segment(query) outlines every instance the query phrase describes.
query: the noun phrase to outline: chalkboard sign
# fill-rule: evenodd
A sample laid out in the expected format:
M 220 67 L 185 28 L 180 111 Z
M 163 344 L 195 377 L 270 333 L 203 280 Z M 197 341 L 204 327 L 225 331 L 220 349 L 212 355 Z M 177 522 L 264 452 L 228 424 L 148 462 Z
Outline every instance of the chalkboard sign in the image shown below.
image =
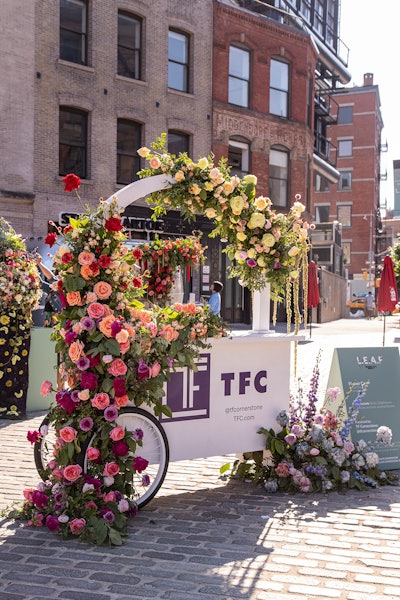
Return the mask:
M 369 382 L 356 423 L 352 426 L 351 439 L 355 443 L 362 439 L 367 442 L 375 439 L 378 426 L 389 426 L 393 433 L 392 446 L 380 446 L 375 450 L 380 457 L 379 466 L 382 470 L 400 469 L 400 369 L 399 350 L 395 347 L 364 347 L 362 348 L 336 348 L 334 352 L 327 387 L 340 387 L 342 394 L 335 402 L 326 401 L 325 408 L 336 411 L 341 400 L 351 387 L 352 383 Z M 357 394 L 359 387 L 355 386 L 346 401 L 345 411 L 349 410 Z

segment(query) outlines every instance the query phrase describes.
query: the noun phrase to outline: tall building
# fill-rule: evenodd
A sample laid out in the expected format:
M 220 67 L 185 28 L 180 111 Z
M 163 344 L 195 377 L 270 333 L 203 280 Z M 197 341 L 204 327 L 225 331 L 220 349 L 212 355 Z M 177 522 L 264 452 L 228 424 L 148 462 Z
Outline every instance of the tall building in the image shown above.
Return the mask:
M 382 175 L 380 171 L 380 159 L 383 148 L 381 142 L 381 134 L 383 123 L 380 106 L 379 87 L 373 83 L 373 74 L 365 73 L 363 85 L 339 89 L 335 91 L 333 97 L 337 106 L 336 123 L 328 127 L 328 134 L 336 154 L 336 164 L 340 177 L 337 184 L 333 184 L 321 178 L 316 189 L 313 208 L 316 224 L 337 221 L 341 225 L 344 262 L 350 280 L 355 280 L 361 282 L 355 291 L 375 288 L 375 277 L 379 272 L 380 257 L 384 243 L 384 233 L 380 213 L 380 202 L 379 189 Z

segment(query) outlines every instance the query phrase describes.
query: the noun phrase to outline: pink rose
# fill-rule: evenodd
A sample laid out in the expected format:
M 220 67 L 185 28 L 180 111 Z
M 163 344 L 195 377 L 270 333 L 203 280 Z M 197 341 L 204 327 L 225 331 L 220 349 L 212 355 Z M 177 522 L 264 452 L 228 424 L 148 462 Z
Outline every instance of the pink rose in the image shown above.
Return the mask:
M 159 374 L 161 369 L 161 365 L 156 361 L 157 362 L 154 362 L 150 369 L 150 377 L 154 378 L 155 377 Z
M 118 377 L 126 374 L 127 370 L 127 367 L 123 360 L 119 358 L 115 358 L 112 362 L 110 366 L 106 371 L 115 377 Z
M 76 481 L 81 475 L 82 473 L 82 468 L 79 464 L 75 464 L 73 465 L 69 465 L 64 468 L 63 475 L 66 480 L 72 482 Z
M 320 454 L 320 453 L 319 449 L 315 448 L 311 448 L 310 453 L 311 456 L 316 456 Z
M 112 429 L 109 435 L 110 438 L 114 441 L 118 441 L 124 438 L 125 433 L 125 429 L 121 426 L 117 426 L 113 429 Z
M 105 315 L 105 309 L 103 304 L 96 302 L 92 302 L 87 308 L 88 315 L 93 319 L 97 319 Z
M 115 492 L 111 491 L 103 495 L 103 499 L 104 503 L 113 502 L 117 501 L 116 500 L 116 496 Z
M 77 432 L 73 427 L 67 426 L 60 430 L 59 434 L 61 438 L 64 442 L 69 443 L 75 440 L 77 436 Z
M 97 449 L 92 447 L 88 447 L 86 451 L 87 456 L 89 460 L 94 461 L 98 459 L 100 455 L 100 451 Z
M 119 473 L 119 467 L 117 463 L 113 462 L 110 462 L 105 464 L 103 472 L 103 476 L 108 476 L 113 477 Z
M 86 525 L 86 520 L 82 518 L 74 518 L 69 524 L 70 529 L 72 534 L 76 535 L 80 535 L 84 529 Z
M 91 401 L 92 406 L 99 409 L 99 410 L 103 410 L 110 405 L 110 399 L 108 394 L 104 392 L 99 392 L 101 393 L 96 393 L 92 400 Z
M 42 396 L 46 396 L 52 391 L 53 387 L 52 381 L 44 380 L 40 388 L 40 393 Z

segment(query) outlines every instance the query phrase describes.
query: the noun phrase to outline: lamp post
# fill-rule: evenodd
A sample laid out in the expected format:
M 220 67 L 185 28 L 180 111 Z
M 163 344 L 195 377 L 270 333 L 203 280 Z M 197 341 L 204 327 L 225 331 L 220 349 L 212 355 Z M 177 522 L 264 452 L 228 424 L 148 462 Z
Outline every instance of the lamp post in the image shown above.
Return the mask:
M 363 219 L 368 222 L 369 226 L 369 244 L 368 267 L 368 278 L 367 287 L 370 291 L 372 287 L 372 274 L 373 252 L 373 220 L 374 214 L 369 212 L 369 215 L 364 215 Z M 369 221 L 368 219 L 369 216 Z

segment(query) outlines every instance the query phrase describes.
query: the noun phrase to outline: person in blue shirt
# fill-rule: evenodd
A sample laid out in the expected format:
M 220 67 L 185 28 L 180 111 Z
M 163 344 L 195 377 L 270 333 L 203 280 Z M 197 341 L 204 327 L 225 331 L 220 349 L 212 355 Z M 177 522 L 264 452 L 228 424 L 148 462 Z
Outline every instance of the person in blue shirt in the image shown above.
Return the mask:
M 213 281 L 210 287 L 211 291 L 212 292 L 208 302 L 211 312 L 216 315 L 220 316 L 221 306 L 221 297 L 220 293 L 223 289 L 223 284 L 218 281 Z

